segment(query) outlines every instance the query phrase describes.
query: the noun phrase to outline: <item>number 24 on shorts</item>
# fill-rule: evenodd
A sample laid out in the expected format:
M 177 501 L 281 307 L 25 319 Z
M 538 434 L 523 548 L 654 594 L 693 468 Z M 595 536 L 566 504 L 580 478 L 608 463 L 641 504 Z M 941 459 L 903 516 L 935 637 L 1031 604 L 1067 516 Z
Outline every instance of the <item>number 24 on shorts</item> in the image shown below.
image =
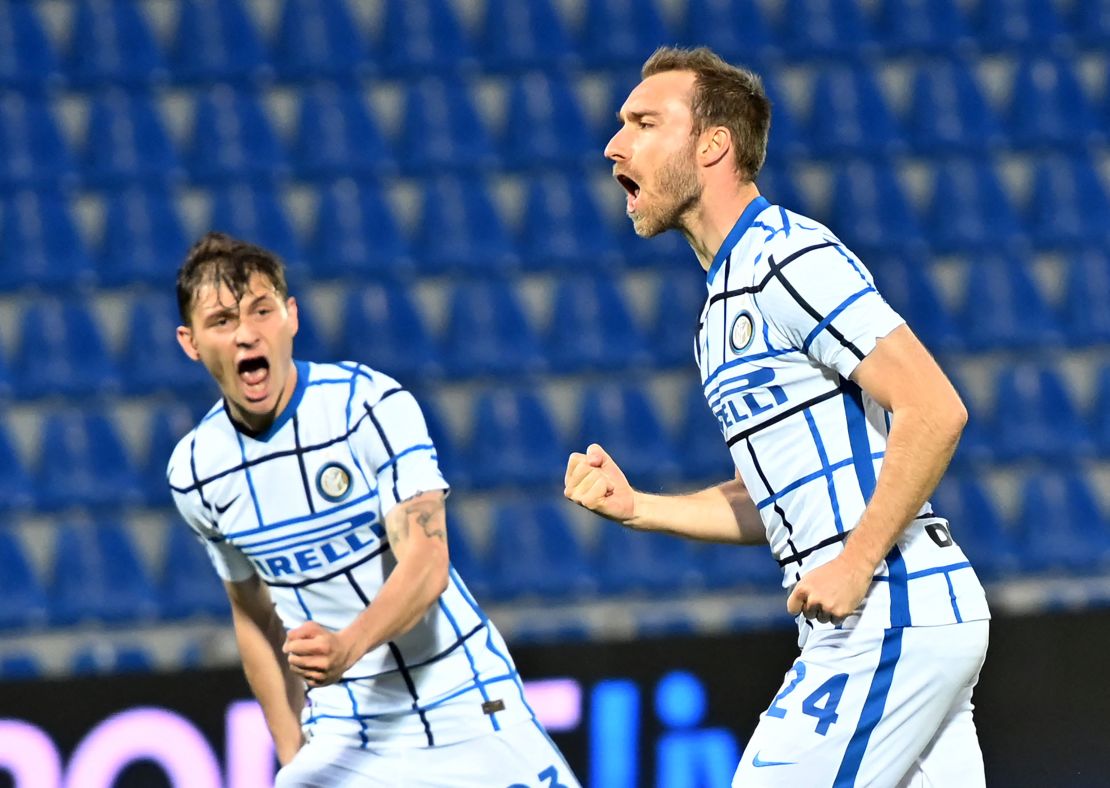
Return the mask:
M 818 720 L 815 731 L 822 736 L 826 735 L 828 728 L 839 719 L 836 711 L 849 677 L 847 673 L 841 673 L 833 676 L 823 683 L 802 701 L 801 712 Z M 770 717 L 781 718 L 786 716 L 787 710 L 778 704 L 792 693 L 806 676 L 806 665 L 799 660 L 793 667 L 796 676 L 775 697 L 766 713 Z

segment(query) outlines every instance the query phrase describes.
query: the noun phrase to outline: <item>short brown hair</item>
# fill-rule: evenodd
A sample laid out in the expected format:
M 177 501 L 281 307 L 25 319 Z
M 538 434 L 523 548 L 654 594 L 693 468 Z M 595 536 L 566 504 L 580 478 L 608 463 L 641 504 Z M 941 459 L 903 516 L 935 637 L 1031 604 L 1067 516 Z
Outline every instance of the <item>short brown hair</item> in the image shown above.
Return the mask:
M 184 325 L 190 325 L 194 301 L 203 284 L 226 285 L 238 302 L 247 291 L 251 275 L 258 273 L 266 277 L 283 301 L 288 295 L 284 264 L 277 255 L 263 248 L 218 232 L 208 232 L 192 246 L 177 274 L 176 291 L 180 315 Z
M 660 47 L 644 63 L 641 72 L 643 78 L 668 71 L 692 71 L 696 77 L 691 106 L 695 135 L 712 126 L 723 126 L 731 132 L 737 169 L 746 180 L 754 181 L 765 162 L 772 107 L 758 75 L 747 69 L 731 65 L 707 47 L 688 48 Z

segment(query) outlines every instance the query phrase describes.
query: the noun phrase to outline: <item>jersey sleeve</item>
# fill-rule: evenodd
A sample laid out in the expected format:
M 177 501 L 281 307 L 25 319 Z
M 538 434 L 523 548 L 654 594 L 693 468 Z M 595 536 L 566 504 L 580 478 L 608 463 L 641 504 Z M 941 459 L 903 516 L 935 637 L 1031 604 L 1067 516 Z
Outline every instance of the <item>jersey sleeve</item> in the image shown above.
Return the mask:
M 249 561 L 237 548 L 225 541 L 207 509 L 203 506 L 198 491 L 180 488 L 174 485 L 173 460 L 169 472 L 171 492 L 176 506 L 182 517 L 204 546 L 209 558 L 219 577 L 226 582 L 238 582 L 249 579 L 256 572 Z
M 357 432 L 362 460 L 376 479 L 383 519 L 395 505 L 420 493 L 433 490 L 448 491 L 449 487 L 440 470 L 435 448 L 430 438 L 421 409 L 413 396 L 398 385 L 386 390 L 376 401 L 363 403 L 368 423 Z
M 777 255 L 770 255 L 771 273 L 766 284 L 756 296 L 755 301 L 768 325 L 789 345 L 847 378 L 874 348 L 877 342 L 906 321 L 889 306 L 876 289 L 870 275 L 858 260 L 838 244 L 830 244 L 777 259 Z

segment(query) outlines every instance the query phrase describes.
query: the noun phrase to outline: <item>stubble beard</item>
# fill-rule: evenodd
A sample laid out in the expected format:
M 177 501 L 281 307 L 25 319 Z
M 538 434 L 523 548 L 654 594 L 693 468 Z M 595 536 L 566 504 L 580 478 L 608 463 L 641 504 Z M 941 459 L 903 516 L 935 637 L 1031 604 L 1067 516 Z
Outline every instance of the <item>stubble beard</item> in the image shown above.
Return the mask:
M 672 229 L 683 230 L 683 218 L 701 199 L 702 187 L 698 180 L 694 164 L 694 151 L 696 140 L 692 138 L 689 145 L 673 154 L 659 170 L 658 183 L 658 192 L 669 199 L 663 204 L 638 213 L 632 218 L 634 230 L 639 237 L 650 238 Z

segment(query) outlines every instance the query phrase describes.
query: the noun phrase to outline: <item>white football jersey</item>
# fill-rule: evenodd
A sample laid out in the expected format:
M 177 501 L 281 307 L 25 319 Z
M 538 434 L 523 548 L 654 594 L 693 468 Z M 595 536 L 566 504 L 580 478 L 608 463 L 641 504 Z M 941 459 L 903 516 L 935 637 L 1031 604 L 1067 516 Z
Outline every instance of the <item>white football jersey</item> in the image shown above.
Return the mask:
M 707 274 L 708 298 L 699 320 L 695 352 L 707 401 L 717 418 L 735 464 L 761 514 L 771 549 L 784 571 L 784 587 L 791 588 L 804 574 L 836 557 L 872 495 L 883 461 L 891 417 L 849 378 L 878 341 L 904 322 L 880 296 L 866 267 L 824 226 L 758 198 L 746 209 L 722 245 Z M 983 588 L 945 521 L 926 503 L 880 566 L 859 614 L 843 625 L 886 627 L 946 624 L 989 617 Z M 799 619 L 800 626 L 823 626 Z
M 179 512 L 204 543 L 217 572 L 224 581 L 241 581 L 256 573 L 267 585 L 287 631 L 311 620 L 333 631 L 344 628 L 371 603 L 396 563 L 385 532 L 384 518 L 395 505 L 421 492 L 448 489 L 416 400 L 390 377 L 356 363 L 318 364 L 296 362 L 297 383 L 291 400 L 271 428 L 261 435 L 249 435 L 232 423 L 221 402 L 178 444 L 169 463 L 168 478 Z M 393 745 L 423 747 L 462 741 L 532 717 L 515 666 L 500 635 L 452 567 L 448 589 L 412 631 L 365 654 L 336 685 L 309 690 L 303 720 L 307 736 L 335 735 L 363 746 Z

